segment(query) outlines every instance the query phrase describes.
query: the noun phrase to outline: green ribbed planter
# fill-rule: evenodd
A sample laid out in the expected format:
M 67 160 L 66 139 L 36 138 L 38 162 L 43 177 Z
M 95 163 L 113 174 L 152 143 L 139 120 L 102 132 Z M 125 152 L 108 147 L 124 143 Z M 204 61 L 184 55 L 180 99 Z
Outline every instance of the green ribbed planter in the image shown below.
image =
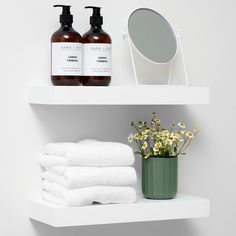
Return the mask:
M 178 158 L 174 157 L 166 158 L 154 157 L 150 157 L 147 159 L 142 158 L 142 190 L 145 197 L 151 199 L 171 199 L 175 197 L 177 192 L 178 174 Z

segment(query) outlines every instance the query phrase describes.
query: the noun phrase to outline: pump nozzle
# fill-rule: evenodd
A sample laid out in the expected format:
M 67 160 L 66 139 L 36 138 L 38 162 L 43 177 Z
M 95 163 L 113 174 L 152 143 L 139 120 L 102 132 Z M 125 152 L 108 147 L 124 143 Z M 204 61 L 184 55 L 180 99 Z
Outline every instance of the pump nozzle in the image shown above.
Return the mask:
M 86 6 L 85 9 L 91 9 L 89 8 L 93 9 L 93 14 L 90 18 L 90 24 L 92 25 L 101 26 L 103 23 L 103 17 L 102 17 L 100 12 L 101 8 L 101 7 L 90 6 Z
M 55 5 L 52 7 L 62 7 L 62 14 L 60 16 L 60 23 L 73 23 L 73 16 L 70 11 L 71 6 L 69 5 Z

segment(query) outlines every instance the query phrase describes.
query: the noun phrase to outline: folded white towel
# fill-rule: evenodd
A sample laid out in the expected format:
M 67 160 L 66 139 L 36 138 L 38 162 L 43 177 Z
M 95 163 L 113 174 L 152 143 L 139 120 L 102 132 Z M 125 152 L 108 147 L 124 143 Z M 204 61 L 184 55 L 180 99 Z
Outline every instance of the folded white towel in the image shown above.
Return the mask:
M 134 154 L 132 148 L 129 146 L 121 143 L 113 142 L 103 142 L 95 140 L 84 140 L 77 143 L 50 143 L 45 146 L 45 153 L 49 155 L 44 158 L 51 158 L 47 162 L 49 166 L 58 165 L 58 163 L 63 163 L 63 165 L 68 165 L 91 166 L 129 166 L 133 165 L 134 161 Z M 47 161 L 43 161 L 45 166 L 46 162 Z
M 46 169 L 51 168 L 55 166 L 70 166 L 69 161 L 65 158 L 61 156 L 51 155 L 44 155 L 40 157 L 39 162 L 40 166 Z
M 133 185 L 137 182 L 136 170 L 132 167 L 87 167 L 73 166 L 69 167 L 61 166 L 56 166 L 42 173 L 42 178 L 49 181 L 54 183 L 59 184 L 67 188 L 77 188 L 89 186 L 103 185 L 107 186 L 126 186 Z
M 68 206 L 72 206 L 74 207 L 78 206 L 89 205 L 95 202 L 104 204 L 117 203 L 134 203 L 136 200 L 136 193 L 134 188 L 125 186 L 95 186 L 87 187 L 76 189 L 67 189 L 61 186 L 47 181 L 43 181 L 42 185 L 43 189 L 43 199 L 51 202 Z

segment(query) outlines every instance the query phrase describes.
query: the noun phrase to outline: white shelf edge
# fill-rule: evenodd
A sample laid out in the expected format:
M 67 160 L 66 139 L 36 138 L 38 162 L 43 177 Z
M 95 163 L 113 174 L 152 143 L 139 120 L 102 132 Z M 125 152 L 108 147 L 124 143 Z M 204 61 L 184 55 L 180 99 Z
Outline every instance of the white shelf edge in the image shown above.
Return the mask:
M 93 225 L 110 224 L 121 223 L 142 222 L 153 221 L 170 220 L 194 218 L 204 217 L 208 217 L 210 212 L 210 201 L 207 199 L 186 195 L 178 195 L 177 198 L 170 200 L 149 200 L 141 198 L 135 204 L 118 204 L 96 205 L 77 207 L 65 207 L 58 205 L 52 204 L 38 198 L 31 199 L 29 202 L 29 218 L 49 225 L 55 227 L 63 227 L 80 226 Z
M 131 86 L 121 87 L 117 86 L 101 87 L 97 87 L 51 86 L 33 86 L 28 88 L 28 101 L 30 104 L 53 105 L 179 105 L 202 104 L 209 104 L 209 87 L 197 87 L 175 86 Z

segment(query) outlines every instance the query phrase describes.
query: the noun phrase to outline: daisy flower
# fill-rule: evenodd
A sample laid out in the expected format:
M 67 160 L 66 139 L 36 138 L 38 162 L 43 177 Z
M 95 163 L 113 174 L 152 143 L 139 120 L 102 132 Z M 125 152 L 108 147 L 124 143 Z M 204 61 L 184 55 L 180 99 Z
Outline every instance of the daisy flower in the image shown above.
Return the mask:
M 144 142 L 142 146 L 143 151 L 144 150 L 148 147 L 148 143 L 146 142 Z
M 134 141 L 134 134 L 133 136 L 132 132 L 128 138 L 128 142 L 131 143 Z
M 185 125 L 183 122 L 179 122 L 178 125 L 178 127 L 182 128 L 180 129 L 185 129 L 186 126 Z
M 194 137 L 193 133 L 189 131 L 190 132 L 187 132 L 186 136 L 192 139 Z

